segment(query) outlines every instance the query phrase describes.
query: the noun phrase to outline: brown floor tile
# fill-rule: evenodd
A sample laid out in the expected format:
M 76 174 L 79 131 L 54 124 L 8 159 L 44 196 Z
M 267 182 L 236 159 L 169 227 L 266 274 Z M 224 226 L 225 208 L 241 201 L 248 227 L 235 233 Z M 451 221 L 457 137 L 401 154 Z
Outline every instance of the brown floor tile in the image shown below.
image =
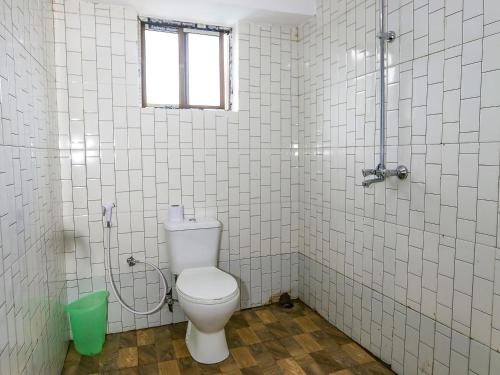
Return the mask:
M 184 339 L 185 337 L 187 326 L 187 322 L 184 322 L 180 323 L 173 324 L 166 326 L 168 328 L 171 339 Z
M 66 365 L 76 365 L 80 362 L 81 356 L 76 350 L 74 347 L 74 345 L 72 341 L 69 346 L 65 362 Z
M 179 367 L 181 374 L 186 375 L 197 375 L 201 374 L 201 372 L 200 368 L 197 363 L 193 358 L 189 356 L 190 357 L 186 357 L 178 359 Z
M 254 366 L 250 367 L 241 369 L 241 373 L 245 375 L 261 375 L 262 373 L 262 371 L 260 367 L 258 366 Z
M 359 363 L 346 352 L 345 351 L 341 349 L 333 350 L 325 349 L 335 360 L 342 368 L 351 368 L 357 366 L 358 366 Z
M 201 372 L 201 374 L 205 375 L 220 374 L 221 372 L 218 364 L 204 364 L 198 363 L 198 366 Z
M 136 331 L 127 331 L 129 332 L 124 332 L 119 334 L 119 348 L 136 347 L 137 345 L 137 336 Z
M 279 340 L 280 344 L 287 350 L 290 355 L 291 356 L 296 357 L 294 356 L 304 355 L 306 352 L 302 346 L 292 337 L 287 337 Z
M 304 334 L 293 336 L 293 337 L 298 344 L 303 348 L 305 352 L 309 353 L 321 350 L 323 349 L 321 345 L 317 342 L 311 334 L 304 333 Z
M 225 330 L 227 343 L 229 348 L 239 347 L 245 345 L 244 341 L 238 333 L 238 329 L 227 329 Z
M 300 365 L 303 370 L 309 375 L 322 375 L 326 373 L 321 369 L 321 368 L 319 364 L 308 354 L 306 352 L 306 354 L 299 356 L 295 357 L 296 362 Z
M 276 322 L 267 324 L 266 325 L 267 328 L 276 340 L 281 338 L 290 336 L 292 334 L 279 322 Z
M 290 357 L 290 355 L 288 352 L 279 341 L 275 340 L 270 340 L 272 341 L 267 341 L 263 343 L 269 352 L 273 357 L 276 360 L 282 359 Z
M 106 335 L 106 339 L 101 352 L 98 356 L 101 368 L 101 370 L 107 370 L 116 369 L 116 361 L 120 342 L 120 338 L 119 334 Z
M 230 352 L 229 357 L 221 363 L 209 365 L 197 363 L 190 355 L 185 343 L 186 322 L 134 331 L 107 335 L 101 354 L 91 357 L 78 355 L 71 342 L 69 347 L 62 374 L 71 375 L 117 374 L 122 375 L 138 374 L 143 375 L 213 375 L 217 374 L 232 375 L 293 375 L 297 374 L 320 375 L 332 374 L 341 375 L 388 375 L 394 373 L 378 361 L 361 347 L 311 309 L 297 300 L 292 309 L 284 309 L 277 304 L 236 312 L 226 326 L 226 335 Z
M 182 358 L 189 357 L 190 355 L 184 339 L 177 339 L 173 341 L 173 345 L 176 358 Z
M 337 343 L 341 344 L 344 344 L 354 342 L 349 337 L 342 332 L 336 328 L 332 326 L 329 327 L 329 328 L 322 330 L 330 336 L 333 341 L 334 339 Z
M 289 334 L 290 335 L 297 335 L 303 333 L 304 333 L 303 329 L 297 324 L 295 320 L 291 319 L 286 319 L 279 322 L 281 323 L 281 324 L 284 328 Z
M 82 356 L 80 361 L 79 363 L 79 367 L 81 371 L 88 374 L 93 373 L 95 373 L 99 371 L 99 362 L 97 356 Z
M 261 342 L 265 341 L 274 340 L 275 336 L 271 333 L 265 324 L 261 323 L 256 323 L 258 324 L 252 324 L 251 328 L 259 338 Z
M 313 352 L 309 354 L 314 361 L 325 373 L 329 373 L 335 371 L 339 371 L 345 368 L 344 366 L 336 361 L 335 357 L 331 356 L 329 352 L 323 350 L 319 351 Z
M 315 313 L 312 314 L 314 315 L 308 315 L 309 319 L 314 323 L 321 329 L 323 330 L 327 330 L 333 328 L 334 328 L 326 319 L 319 315 Z
M 139 369 L 136 367 L 132 368 L 127 368 L 118 370 L 117 374 L 122 375 L 140 375 Z
M 99 356 L 100 369 L 102 373 L 103 372 L 112 371 L 118 369 L 117 363 L 118 355 L 118 349 L 113 350 L 115 351 L 109 351 L 109 353 L 105 353 L 101 352 Z
M 118 353 L 117 362 L 117 367 L 121 369 L 124 368 L 134 367 L 138 366 L 138 352 L 137 347 L 130 347 L 126 348 L 123 348 L 119 349 Z
M 140 330 L 136 331 L 137 335 L 137 346 L 142 346 L 147 345 L 154 344 L 155 340 L 155 333 L 153 329 L 146 329 L 144 330 Z
M 157 363 L 157 361 L 156 350 L 155 345 L 144 345 L 138 347 L 138 360 L 139 366 L 152 364 L 153 363 Z
M 239 368 L 237 363 L 235 361 L 231 354 L 225 360 L 218 364 L 221 373 L 226 374 L 230 373 L 239 372 Z
M 61 375 L 74 375 L 79 374 L 81 373 L 79 368 L 78 364 L 72 364 L 74 365 L 68 364 L 70 365 L 65 364 L 62 370 Z
M 307 333 L 319 330 L 320 329 L 309 317 L 303 316 L 305 317 L 300 317 L 295 319 L 295 321 L 299 326 L 302 330 L 303 332 Z
M 321 330 L 319 331 L 311 332 L 310 335 L 325 349 L 334 350 L 338 350 L 340 349 L 342 344 L 345 344 L 345 340 L 339 339 L 338 341 L 336 337 L 332 337 L 327 331 Z
M 140 374 L 143 375 L 158 375 L 159 373 L 158 364 L 157 362 L 146 365 L 139 365 L 138 368 Z
M 278 361 L 279 366 L 285 374 L 296 375 L 307 375 L 304 371 L 300 366 L 295 360 L 291 358 L 286 358 L 288 359 L 283 359 Z
M 226 329 L 234 328 L 235 329 L 242 328 L 250 326 L 249 325 L 247 321 L 244 317 L 241 312 L 236 312 L 231 318 L 227 325 L 226 324 Z
M 241 311 L 242 316 L 249 325 L 253 324 L 260 323 L 262 322 L 258 316 L 256 315 L 255 310 L 251 309 L 246 310 Z
M 158 364 L 159 374 L 162 375 L 181 375 L 177 360 L 169 360 L 171 361 L 167 361 L 159 362 Z
M 243 328 L 237 329 L 237 333 L 242 340 L 245 345 L 250 345 L 261 342 L 259 338 L 251 328 L 247 327 Z
M 236 369 L 229 372 L 223 374 L 232 375 L 242 375 L 242 373 L 240 369 Z
M 170 339 L 169 341 L 157 341 L 154 346 L 155 347 L 156 357 L 158 362 L 162 362 L 166 361 L 173 360 L 176 358 L 174 347 Z
M 240 369 L 257 365 L 257 363 L 254 358 L 250 352 L 248 347 L 241 347 L 237 348 L 231 349 L 231 353 L 235 361 L 236 362 Z
M 352 374 L 354 373 L 347 369 L 343 369 L 345 370 L 342 370 L 334 372 L 329 373 L 329 375 L 354 375 Z
M 154 337 L 155 343 L 171 341 L 171 333 L 168 325 L 164 325 L 166 326 L 162 326 L 151 328 L 154 333 Z
M 250 346 L 249 347 L 250 352 L 253 357 L 259 366 L 259 367 L 263 368 L 267 368 L 273 366 L 276 362 L 276 361 L 269 351 L 267 349 L 262 343 L 258 343 Z
M 285 374 L 283 372 L 277 363 L 275 361 L 275 363 L 267 367 L 265 366 L 259 365 L 262 371 L 261 373 L 264 375 L 281 375 Z
M 304 307 L 300 302 L 296 302 L 293 308 L 283 308 L 277 304 L 270 305 L 269 309 L 273 314 L 279 321 L 287 320 L 291 320 L 304 315 Z
M 277 320 L 274 314 L 268 309 L 262 309 L 255 311 L 255 313 L 262 322 L 262 323 L 266 324 L 275 322 Z
M 384 365 L 378 362 L 373 362 L 366 364 L 357 366 L 350 369 L 354 375 L 390 375 L 394 373 L 388 368 Z
M 355 343 L 352 343 L 348 344 L 342 345 L 342 350 L 346 352 L 357 362 L 361 364 L 363 364 L 375 361 L 375 359 L 359 346 L 359 345 Z

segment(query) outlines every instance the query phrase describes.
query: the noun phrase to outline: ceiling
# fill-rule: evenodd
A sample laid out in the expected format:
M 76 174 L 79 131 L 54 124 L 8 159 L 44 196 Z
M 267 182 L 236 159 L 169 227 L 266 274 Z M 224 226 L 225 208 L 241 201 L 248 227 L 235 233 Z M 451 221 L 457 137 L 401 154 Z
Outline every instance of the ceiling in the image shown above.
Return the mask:
M 251 21 L 294 25 L 303 22 L 309 17 L 315 14 L 315 0 L 104 0 L 110 3 L 129 6 L 135 9 L 139 15 L 172 20 L 186 21 L 228 26 L 234 25 L 239 21 L 246 20 Z

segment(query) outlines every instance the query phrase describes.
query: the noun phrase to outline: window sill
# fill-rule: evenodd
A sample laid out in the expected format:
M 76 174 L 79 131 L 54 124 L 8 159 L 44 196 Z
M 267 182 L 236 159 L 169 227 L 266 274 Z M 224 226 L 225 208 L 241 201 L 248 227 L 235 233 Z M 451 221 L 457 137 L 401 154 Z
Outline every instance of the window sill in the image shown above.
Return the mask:
M 182 108 L 177 107 L 173 106 L 165 106 L 159 105 L 157 106 L 143 106 L 142 109 L 156 109 L 177 110 L 181 111 L 198 110 L 206 111 L 227 112 L 237 112 L 231 108 L 230 109 L 218 108 L 202 107 Z

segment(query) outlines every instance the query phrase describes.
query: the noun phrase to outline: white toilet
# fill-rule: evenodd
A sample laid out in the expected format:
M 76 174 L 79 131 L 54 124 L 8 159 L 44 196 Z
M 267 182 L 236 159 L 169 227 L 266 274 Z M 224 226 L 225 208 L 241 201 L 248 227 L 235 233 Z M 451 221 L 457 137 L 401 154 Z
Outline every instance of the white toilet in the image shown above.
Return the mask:
M 186 335 L 186 343 L 192 357 L 198 362 L 209 364 L 220 362 L 227 358 L 229 354 L 224 327 L 237 307 L 239 299 L 239 288 L 234 277 L 218 269 L 217 265 L 221 228 L 220 222 L 213 218 L 204 218 L 184 221 L 180 223 L 166 223 L 169 262 L 171 273 L 178 275 L 176 286 L 179 303 L 189 320 Z

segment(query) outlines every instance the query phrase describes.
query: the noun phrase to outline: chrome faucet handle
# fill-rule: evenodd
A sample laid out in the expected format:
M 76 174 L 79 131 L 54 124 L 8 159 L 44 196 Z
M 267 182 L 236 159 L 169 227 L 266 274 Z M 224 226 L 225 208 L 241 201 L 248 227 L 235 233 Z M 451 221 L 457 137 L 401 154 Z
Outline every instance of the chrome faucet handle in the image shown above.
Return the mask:
M 399 165 L 396 169 L 397 177 L 402 180 L 405 180 L 408 176 L 410 172 L 407 167 L 403 165 Z
M 409 172 L 410 173 L 407 167 L 403 165 L 399 165 L 396 169 L 390 170 L 386 170 L 384 171 L 384 175 L 387 177 L 394 176 L 398 177 L 401 180 L 405 180 L 408 176 Z

